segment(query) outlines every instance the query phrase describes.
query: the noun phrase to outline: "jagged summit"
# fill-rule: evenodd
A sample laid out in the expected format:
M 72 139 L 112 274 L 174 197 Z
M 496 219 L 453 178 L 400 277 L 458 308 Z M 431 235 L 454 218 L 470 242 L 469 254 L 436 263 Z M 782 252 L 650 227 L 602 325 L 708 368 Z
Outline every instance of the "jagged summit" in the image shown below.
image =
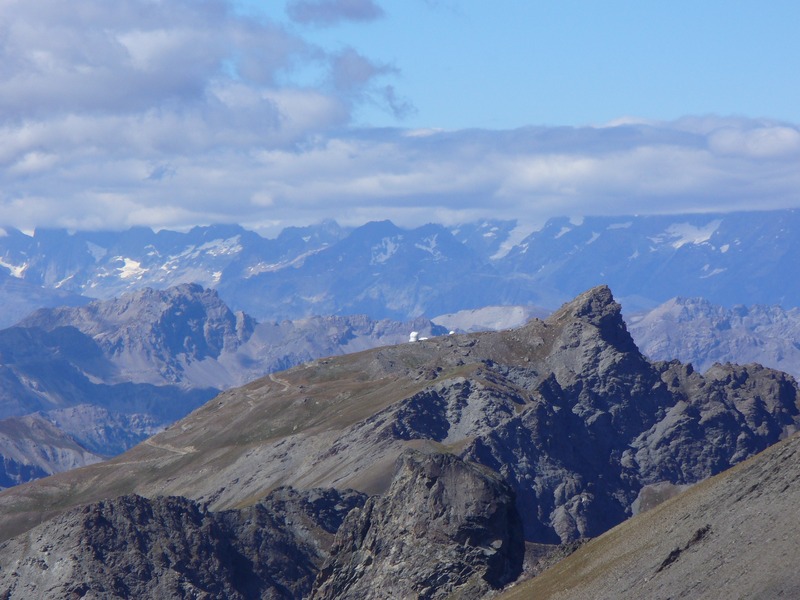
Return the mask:
M 622 351 L 629 352 L 639 352 L 627 329 L 621 310 L 621 305 L 615 300 L 610 288 L 606 285 L 600 285 L 581 294 L 571 301 L 565 304 L 548 318 L 548 322 L 557 323 L 570 319 L 588 323 L 597 327 L 602 338 Z

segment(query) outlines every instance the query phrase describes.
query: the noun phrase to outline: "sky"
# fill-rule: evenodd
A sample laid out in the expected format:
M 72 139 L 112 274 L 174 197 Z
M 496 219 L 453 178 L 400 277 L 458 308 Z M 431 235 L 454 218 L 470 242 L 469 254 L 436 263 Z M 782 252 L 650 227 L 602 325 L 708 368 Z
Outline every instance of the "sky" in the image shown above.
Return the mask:
M 454 224 L 488 218 L 513 219 L 532 229 L 557 216 L 717 212 L 800 207 L 800 36 L 796 35 L 800 3 L 777 0 L 767 3 L 744 0 L 689 2 L 478 0 L 59 0 L 1 0 L 0 5 L 0 225 L 19 228 L 122 229 L 137 225 L 173 229 L 216 223 L 238 223 L 269 236 L 290 225 L 304 225 L 332 218 L 347 226 L 385 218 L 409 227 L 431 222 Z

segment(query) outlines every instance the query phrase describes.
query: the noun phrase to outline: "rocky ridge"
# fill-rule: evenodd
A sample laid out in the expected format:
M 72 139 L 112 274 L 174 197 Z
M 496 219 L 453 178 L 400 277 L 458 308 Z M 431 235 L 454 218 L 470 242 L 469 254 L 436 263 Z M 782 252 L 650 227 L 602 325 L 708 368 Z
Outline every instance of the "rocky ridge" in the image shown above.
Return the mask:
M 495 473 L 463 461 L 452 455 L 405 452 L 399 457 L 392 485 L 383 496 L 372 496 L 363 507 L 350 513 L 337 534 L 328 559 L 320 571 L 311 597 L 322 600 L 375 599 L 390 597 L 445 598 L 456 590 L 465 597 L 479 597 L 516 579 L 521 571 L 524 549 L 519 516 L 516 510 L 513 492 Z
M 438 337 L 309 363 L 224 393 L 176 424 L 118 458 L 0 493 L 0 533 L 6 539 L 70 507 L 131 491 L 149 497 L 180 494 L 220 510 L 252 505 L 277 486 L 351 488 L 378 496 L 343 529 L 350 541 L 331 558 L 343 578 L 327 577 L 331 590 L 359 589 L 358 565 L 389 564 L 374 550 L 377 540 L 402 537 L 415 526 L 406 518 L 375 513 L 403 503 L 392 500 L 391 490 L 422 490 L 412 476 L 392 481 L 393 464 L 408 448 L 456 457 L 503 481 L 497 489 L 497 506 L 508 506 L 502 489 L 510 490 L 519 520 L 519 535 L 530 544 L 558 544 L 596 536 L 630 517 L 638 500 L 655 486 L 691 484 L 721 471 L 791 434 L 800 422 L 797 384 L 788 375 L 758 366 L 721 366 L 701 375 L 678 361 L 652 363 L 637 350 L 608 287 L 601 286 L 582 294 L 547 318 L 510 331 Z M 457 530 L 442 522 L 443 538 Z M 415 568 L 421 578 L 408 585 L 422 585 L 424 570 Z M 434 532 L 440 530 L 435 518 L 427 521 Z M 410 555 L 399 564 L 414 565 Z M 489 567 L 473 567 L 478 574 Z
M 77 508 L 0 546 L 0 593 L 6 598 L 93 596 L 108 598 L 152 597 L 175 598 L 377 598 L 396 597 L 443 598 L 456 590 L 467 597 L 479 597 L 518 577 L 525 549 L 511 490 L 494 474 L 445 454 L 424 454 L 408 451 L 398 459 L 393 482 L 385 496 L 368 498 L 355 492 L 320 489 L 302 491 L 281 487 L 248 508 L 214 512 L 193 501 L 178 497 L 159 497 L 151 500 L 133 494 Z
M 144 498 L 133 494 L 88 505 L 70 512 L 0 547 L 0 590 L 4 598 L 57 597 L 138 598 L 229 598 L 239 600 L 258 598 L 299 598 L 308 594 L 336 530 L 347 513 L 365 501 L 361 494 L 331 490 L 313 490 L 302 492 L 279 488 L 256 505 L 237 511 L 211 512 L 198 503 L 179 497 Z

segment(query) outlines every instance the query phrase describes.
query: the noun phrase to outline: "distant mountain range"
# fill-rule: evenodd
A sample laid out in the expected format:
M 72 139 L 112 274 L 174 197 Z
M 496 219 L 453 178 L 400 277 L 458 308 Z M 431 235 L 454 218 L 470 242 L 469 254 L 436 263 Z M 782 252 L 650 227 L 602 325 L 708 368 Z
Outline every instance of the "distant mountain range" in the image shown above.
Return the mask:
M 10 598 L 104 594 L 110 597 L 183 595 L 242 598 L 276 597 L 325 599 L 431 597 L 482 598 L 535 570 L 535 565 L 619 524 L 666 489 L 690 485 L 742 462 L 800 428 L 800 391 L 791 376 L 756 365 L 716 365 L 703 374 L 678 361 L 651 362 L 636 348 L 608 287 L 600 286 L 579 295 L 546 318 L 513 330 L 443 336 L 314 361 L 224 392 L 166 430 L 116 458 L 0 492 L 0 551 L 0 593 Z M 723 537 L 750 513 L 735 507 L 736 501 L 796 487 L 797 476 L 777 469 L 794 455 L 785 452 L 767 462 L 759 475 L 735 480 L 715 499 L 708 518 L 670 520 L 668 540 L 635 576 L 661 578 L 684 572 L 694 554 Z M 784 557 L 778 569 L 795 569 Z M 724 519 L 713 509 L 725 507 Z
M 612 285 L 628 310 L 651 308 L 675 296 L 700 297 L 724 306 L 761 304 L 800 305 L 800 278 L 784 276 L 799 265 L 800 212 L 792 210 L 702 215 L 591 217 L 575 223 L 566 218 L 549 220 L 542 229 L 525 236 L 513 221 L 492 221 L 449 227 L 434 224 L 403 230 L 386 220 L 347 230 L 332 222 L 304 228 L 287 228 L 276 239 L 265 239 L 238 226 L 197 227 L 185 233 L 138 228 L 122 232 L 75 232 L 37 230 L 32 236 L 6 227 L 0 241 L 0 271 L 5 281 L 16 281 L 39 291 L 22 310 L 20 293 L 0 290 L 10 309 L 5 325 L 11 325 L 20 314 L 38 307 L 77 301 L 76 296 L 107 299 L 145 287 L 164 289 L 185 282 L 215 289 L 233 310 L 241 310 L 261 321 L 305 318 L 309 316 L 364 314 L 373 319 L 405 320 L 497 305 L 533 305 L 554 308 L 583 289 L 602 283 Z
M 699 371 L 704 371 L 716 363 L 736 362 L 741 364 L 756 363 L 785 371 L 800 379 L 800 308 L 785 309 L 777 305 L 769 306 L 762 305 L 723 307 L 699 298 L 674 298 L 646 313 L 633 315 L 627 318 L 629 328 L 639 347 L 649 357 L 662 360 L 675 358 L 693 364 Z

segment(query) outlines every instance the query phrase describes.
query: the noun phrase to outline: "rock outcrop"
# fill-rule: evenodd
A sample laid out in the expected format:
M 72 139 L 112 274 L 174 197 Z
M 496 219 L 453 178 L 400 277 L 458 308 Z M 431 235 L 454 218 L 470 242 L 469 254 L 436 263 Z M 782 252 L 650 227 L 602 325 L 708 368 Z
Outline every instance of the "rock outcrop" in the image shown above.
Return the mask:
M 313 490 L 301 493 L 283 487 L 252 507 L 237 511 L 211 512 L 198 503 L 179 497 L 163 497 L 150 500 L 133 494 L 89 505 L 65 514 L 0 547 L 0 596 L 9 600 L 15 598 L 223 598 L 241 600 L 260 598 L 301 598 L 307 595 L 334 535 L 346 513 L 365 502 L 362 494 L 329 490 Z
M 477 598 L 514 580 L 520 573 L 524 554 L 521 521 L 515 507 L 513 492 L 494 472 L 476 467 L 448 454 L 425 454 L 409 451 L 399 456 L 392 485 L 384 496 L 371 497 L 363 507 L 350 513 L 337 534 L 330 556 L 318 576 L 311 598 L 323 600 L 402 598 L 444 598 L 456 591 L 465 598 Z

